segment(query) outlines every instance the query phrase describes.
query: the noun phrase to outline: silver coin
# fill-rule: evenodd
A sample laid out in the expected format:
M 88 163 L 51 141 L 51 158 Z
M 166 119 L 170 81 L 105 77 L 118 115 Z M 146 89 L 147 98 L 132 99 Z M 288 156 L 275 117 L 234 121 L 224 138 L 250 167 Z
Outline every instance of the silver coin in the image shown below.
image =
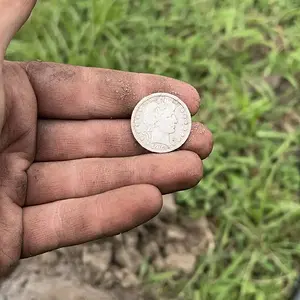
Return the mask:
M 141 146 L 149 151 L 159 153 L 164 153 L 174 151 L 183 145 L 189 137 L 191 131 L 192 121 L 190 112 L 185 103 L 176 96 L 166 93 L 154 93 L 142 99 L 134 108 L 131 118 L 131 129 L 135 139 Z

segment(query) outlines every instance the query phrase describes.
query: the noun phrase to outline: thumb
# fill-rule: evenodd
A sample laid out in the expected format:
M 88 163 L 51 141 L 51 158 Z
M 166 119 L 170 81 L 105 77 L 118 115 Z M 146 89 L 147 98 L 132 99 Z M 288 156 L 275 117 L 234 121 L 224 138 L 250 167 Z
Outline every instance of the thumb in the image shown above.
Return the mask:
M 18 31 L 28 18 L 37 0 L 0 0 L 0 62 L 4 58 L 5 52 L 8 45 L 15 34 Z

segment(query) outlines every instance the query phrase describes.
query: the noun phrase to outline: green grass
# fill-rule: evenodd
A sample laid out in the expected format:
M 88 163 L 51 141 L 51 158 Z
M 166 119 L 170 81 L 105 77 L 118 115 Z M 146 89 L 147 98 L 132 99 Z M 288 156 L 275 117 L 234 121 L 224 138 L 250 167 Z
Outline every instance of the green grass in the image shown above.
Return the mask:
M 215 150 L 205 165 L 205 178 L 195 189 L 180 193 L 178 201 L 186 212 L 194 216 L 205 215 L 215 227 L 216 248 L 199 259 L 198 268 L 190 278 L 176 279 L 168 274 L 156 274 L 161 280 L 162 291 L 167 290 L 172 299 L 215 300 L 286 299 L 292 284 L 300 270 L 300 235 L 299 166 L 300 112 L 300 4 L 291 0 L 185 0 L 142 0 L 89 0 L 44 0 L 39 3 L 31 20 L 18 34 L 9 49 L 7 58 L 21 60 L 36 59 L 160 74 L 177 78 L 192 83 L 202 94 L 203 104 L 197 119 L 206 123 L 215 135 Z

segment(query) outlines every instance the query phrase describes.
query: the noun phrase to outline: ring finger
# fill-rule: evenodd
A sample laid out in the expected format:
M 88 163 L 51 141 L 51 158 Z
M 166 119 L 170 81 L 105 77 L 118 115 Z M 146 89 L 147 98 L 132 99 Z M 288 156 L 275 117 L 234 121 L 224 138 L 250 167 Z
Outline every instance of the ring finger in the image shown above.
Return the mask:
M 202 177 L 202 162 L 198 155 L 190 151 L 182 151 L 184 150 L 166 154 L 147 154 L 138 156 L 122 158 L 92 158 L 66 161 L 60 162 L 35 163 L 28 169 L 28 185 L 26 205 L 35 205 L 64 199 L 90 196 L 126 186 L 137 184 L 150 184 L 158 187 L 163 194 L 174 192 L 181 190 L 190 188 L 197 184 Z

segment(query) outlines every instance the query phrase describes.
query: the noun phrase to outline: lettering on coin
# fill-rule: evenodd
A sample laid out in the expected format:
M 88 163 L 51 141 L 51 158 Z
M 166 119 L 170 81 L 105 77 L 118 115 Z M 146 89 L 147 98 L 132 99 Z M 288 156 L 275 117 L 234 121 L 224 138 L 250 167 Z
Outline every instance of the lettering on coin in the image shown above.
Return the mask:
M 131 127 L 133 135 L 139 144 L 146 149 L 152 152 L 162 153 L 174 151 L 185 143 L 190 133 L 192 121 L 190 113 L 185 103 L 176 96 L 166 93 L 154 93 L 142 99 L 135 107 L 131 119 Z

